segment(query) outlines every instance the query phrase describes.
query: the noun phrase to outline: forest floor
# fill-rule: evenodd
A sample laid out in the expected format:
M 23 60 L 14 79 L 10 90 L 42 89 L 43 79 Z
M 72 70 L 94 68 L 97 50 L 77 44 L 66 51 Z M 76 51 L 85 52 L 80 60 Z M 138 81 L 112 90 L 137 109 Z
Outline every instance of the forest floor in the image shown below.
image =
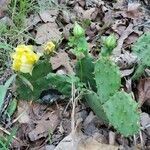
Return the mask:
M 0 0 L 0 83 L 4 83 L 13 72 L 10 68 L 11 68 L 10 54 L 18 44 L 23 44 L 34 45 L 39 52 L 43 44 L 50 40 L 57 42 L 57 50 L 55 55 L 53 55 L 51 61 L 54 72 L 58 72 L 64 74 L 70 74 L 74 68 L 76 58 L 69 50 L 67 42 L 75 22 L 76 20 L 86 31 L 86 38 L 88 42 L 90 52 L 96 59 L 101 49 L 101 37 L 109 35 L 113 33 L 117 39 L 117 45 L 115 49 L 115 60 L 120 69 L 122 78 L 122 86 L 128 93 L 132 93 L 139 103 L 141 110 L 141 130 L 139 134 L 129 138 L 125 138 L 112 127 L 104 124 L 94 113 L 89 107 L 83 99 L 79 99 L 77 103 L 72 104 L 70 100 L 58 99 L 52 104 L 46 105 L 39 103 L 24 101 L 16 98 L 17 100 L 17 105 L 9 117 L 5 112 L 1 119 L 0 130 L 0 146 L 2 150 L 8 149 L 25 150 L 72 150 L 115 150 L 119 149 L 126 150 L 133 150 L 150 149 L 150 94 L 150 68 L 146 68 L 144 74 L 136 81 L 132 81 L 131 77 L 134 73 L 137 61 L 136 57 L 132 54 L 131 47 L 143 33 L 150 32 L 150 4 L 148 1 L 124 0 L 117 0 L 113 2 L 110 0 L 40 0 L 36 1 L 32 0 L 11 0 Z M 8 94 L 3 105 L 3 112 L 6 111 L 10 101 L 14 100 L 15 94 L 9 96 Z M 56 96 L 49 92 L 50 96 Z

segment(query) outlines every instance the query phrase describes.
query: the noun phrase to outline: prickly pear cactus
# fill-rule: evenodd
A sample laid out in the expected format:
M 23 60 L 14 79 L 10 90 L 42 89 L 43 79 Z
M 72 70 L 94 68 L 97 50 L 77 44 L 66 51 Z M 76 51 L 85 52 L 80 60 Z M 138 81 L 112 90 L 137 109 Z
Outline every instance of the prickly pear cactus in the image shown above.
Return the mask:
M 124 92 L 117 92 L 114 96 L 110 97 L 110 98 L 103 106 L 104 110 L 106 113 L 107 117 L 109 121 L 120 133 L 126 137 L 136 134 L 139 130 L 139 119 L 138 104 L 132 99 L 130 95 Z
M 85 95 L 85 98 L 88 104 L 97 116 L 101 119 L 106 123 L 108 122 L 107 118 L 101 103 L 100 99 L 96 93 L 91 91 L 90 93 L 89 91 L 89 93 Z
M 93 89 L 91 90 L 96 91 L 96 84 L 94 78 L 94 64 L 93 60 L 94 61 L 92 57 L 88 56 L 85 57 L 78 61 L 75 67 L 76 73 L 76 74 L 80 79 L 81 82 L 85 83 L 87 87 Z
M 134 53 L 138 56 L 139 60 L 142 64 L 146 66 L 150 66 L 150 43 L 149 45 L 150 41 L 150 33 L 146 33 L 140 37 L 134 45 L 132 49 Z
M 121 78 L 119 69 L 110 59 L 106 57 L 103 57 L 101 58 L 96 62 L 95 67 L 95 77 L 97 88 L 97 93 L 99 96 L 102 104 L 107 101 L 110 97 L 111 96 L 115 94 L 119 89 L 121 84 Z
M 144 71 L 146 67 L 150 67 L 150 43 L 149 45 L 150 41 L 150 34 L 149 32 L 144 34 L 137 40 L 137 41 L 132 48 L 133 53 L 135 53 L 137 55 L 138 59 L 138 66 L 137 70 L 136 70 L 134 75 L 133 75 L 132 79 L 137 79 L 141 76 Z

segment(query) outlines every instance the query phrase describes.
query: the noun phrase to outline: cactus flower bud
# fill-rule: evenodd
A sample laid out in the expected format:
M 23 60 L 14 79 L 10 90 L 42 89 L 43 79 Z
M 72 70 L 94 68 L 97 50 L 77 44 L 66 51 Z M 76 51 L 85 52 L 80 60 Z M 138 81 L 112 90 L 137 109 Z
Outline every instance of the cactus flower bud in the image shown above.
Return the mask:
M 108 36 L 104 42 L 104 45 L 109 49 L 114 49 L 116 46 L 116 41 L 117 41 L 115 36 L 113 35 L 115 34 L 110 34 L 112 35 Z
M 85 34 L 85 32 L 83 28 L 82 28 L 76 21 L 73 29 L 73 32 L 74 36 L 79 37 L 86 35 Z

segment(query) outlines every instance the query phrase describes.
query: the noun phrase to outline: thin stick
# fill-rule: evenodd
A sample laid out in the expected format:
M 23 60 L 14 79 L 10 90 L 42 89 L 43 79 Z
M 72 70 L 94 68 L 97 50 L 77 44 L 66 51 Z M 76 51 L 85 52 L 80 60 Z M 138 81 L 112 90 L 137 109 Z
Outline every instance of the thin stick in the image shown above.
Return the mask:
M 141 130 L 139 136 L 140 134 L 141 146 L 144 150 L 144 144 L 145 146 L 142 134 Z
M 75 89 L 73 81 L 72 84 L 72 95 L 71 99 L 72 105 L 73 109 L 72 107 L 71 121 L 71 128 L 73 133 L 75 133 L 75 104 L 76 106 L 75 99 Z

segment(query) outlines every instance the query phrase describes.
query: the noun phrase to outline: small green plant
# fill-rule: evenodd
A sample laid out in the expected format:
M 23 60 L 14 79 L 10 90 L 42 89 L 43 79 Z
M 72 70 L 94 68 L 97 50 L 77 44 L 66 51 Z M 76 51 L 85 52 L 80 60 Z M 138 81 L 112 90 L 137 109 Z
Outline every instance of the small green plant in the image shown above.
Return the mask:
M 11 52 L 12 48 L 12 46 L 4 42 L 5 43 L 0 42 L 0 75 L 3 74 L 3 73 L 5 69 L 10 67 L 11 66 L 9 53 Z
M 5 97 L 8 89 L 11 84 L 15 78 L 16 76 L 17 75 L 12 75 L 7 81 L 4 85 L 0 85 L 0 111 L 2 106 L 2 105 L 4 102 Z
M 116 46 L 116 36 L 115 38 L 114 34 L 111 35 L 106 38 L 105 36 L 103 39 L 103 45 L 101 49 L 101 55 L 103 56 L 107 56 L 111 55 L 112 51 Z
M 146 33 L 142 35 L 133 46 L 132 49 L 133 53 L 135 53 L 137 55 L 138 59 L 138 65 L 137 69 L 134 74 L 132 78 L 132 79 L 136 80 L 137 79 L 143 74 L 144 70 L 148 67 L 150 67 L 150 44 L 149 46 L 150 40 L 150 33 Z
M 73 37 L 72 35 L 69 39 L 69 41 L 68 45 L 72 48 L 72 52 L 79 58 L 80 57 L 85 57 L 83 56 L 87 55 L 88 45 L 87 40 L 86 42 L 85 32 L 83 28 L 76 22 L 75 23 L 73 30 Z
M 22 43 L 25 41 L 29 41 L 27 40 L 31 39 L 33 40 L 32 36 L 29 32 L 28 34 L 27 19 L 27 18 L 29 14 L 36 11 L 38 6 L 36 1 L 34 0 L 11 0 L 8 5 L 7 13 L 10 19 L 11 20 L 1 22 L 0 25 L 0 36 L 1 34 L 0 42 L 3 42 L 8 43 L 14 47 L 20 43 Z
M 14 27 L 19 30 L 25 27 L 25 21 L 27 20 L 25 20 L 29 12 L 35 11 L 34 10 L 34 6 L 35 4 L 34 0 L 11 0 L 10 5 L 9 3 L 8 9 L 9 13 L 14 24 Z
M 121 82 L 121 78 L 119 69 L 116 65 L 111 59 L 110 56 L 112 52 L 112 51 L 116 45 L 116 38 L 113 36 L 115 35 L 111 35 L 105 39 L 98 60 L 94 60 L 90 55 L 88 52 L 87 46 L 82 52 L 82 49 L 78 48 L 74 49 L 78 52 L 83 53 L 85 54 L 83 58 L 76 56 L 78 57 L 78 61 L 76 66 L 76 70 L 77 74 L 81 81 L 85 83 L 86 85 L 87 90 L 87 94 L 84 95 L 86 100 L 89 105 L 93 110 L 98 117 L 102 119 L 105 123 L 109 123 L 113 125 L 116 130 L 126 137 L 136 134 L 139 130 L 139 117 L 138 106 L 136 102 L 132 99 L 132 97 L 124 92 L 120 92 Z M 80 38 L 80 36 L 82 37 L 84 36 L 79 34 L 76 38 Z M 80 26 L 80 31 L 82 31 Z
M 17 128 L 13 128 L 10 134 L 11 135 L 1 136 L 0 137 L 0 149 L 2 150 L 6 150 L 10 149 L 10 147 L 13 141 L 13 139 L 17 132 Z
M 70 84 L 73 82 L 79 82 L 77 77 L 75 77 L 71 75 L 60 75 L 52 72 L 52 68 L 50 62 L 49 64 L 49 59 L 53 53 L 55 49 L 55 45 L 51 42 L 47 42 L 43 47 L 44 47 L 43 53 L 39 54 L 34 52 L 33 47 L 30 45 L 19 45 L 15 48 L 15 52 L 11 54 L 12 60 L 12 67 L 14 71 L 15 71 L 17 75 L 16 80 L 17 94 L 19 99 L 37 101 L 41 95 L 42 91 L 50 89 L 56 89 L 63 94 L 70 97 L 72 85 Z

